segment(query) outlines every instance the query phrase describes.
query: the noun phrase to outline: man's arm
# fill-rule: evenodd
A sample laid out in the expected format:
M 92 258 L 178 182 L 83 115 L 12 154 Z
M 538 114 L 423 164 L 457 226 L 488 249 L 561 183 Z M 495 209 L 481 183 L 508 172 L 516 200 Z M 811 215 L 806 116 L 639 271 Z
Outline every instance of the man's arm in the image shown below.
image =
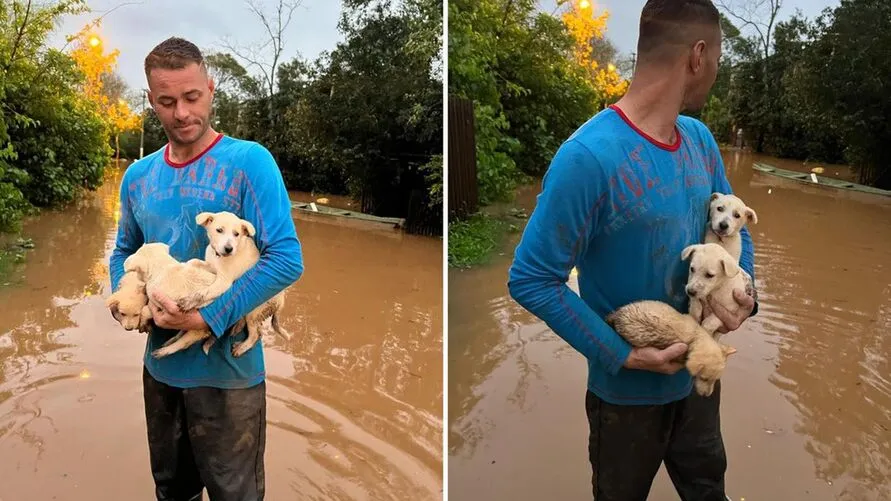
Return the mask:
M 557 334 L 589 360 L 598 360 L 611 374 L 616 374 L 626 361 L 632 349 L 631 345 L 621 337 L 575 293 L 566 284 L 570 272 L 580 255 L 585 252 L 591 238 L 598 230 L 599 202 L 608 189 L 600 166 L 588 149 L 576 141 L 570 140 L 562 145 L 555 156 L 543 181 L 543 189 L 515 252 L 515 259 L 509 271 L 509 290 L 512 297 L 521 305 L 542 320 Z
M 126 172 L 121 182 L 119 195 L 120 205 L 120 214 L 115 246 L 110 257 L 109 270 L 112 292 L 117 291 L 120 281 L 124 274 L 123 264 L 126 259 L 140 248 L 144 242 L 143 233 L 136 222 L 128 189 L 129 179 Z
M 253 145 L 249 151 L 245 160 L 244 181 L 242 185 L 242 218 L 252 223 L 256 231 L 254 238 L 260 253 L 259 261 L 233 283 L 229 290 L 205 307 L 198 310 L 201 316 L 217 337 L 222 336 L 236 321 L 280 292 L 300 278 L 304 269 L 301 244 L 298 239 L 291 213 L 291 204 L 282 176 L 274 159 L 267 149 L 259 145 Z

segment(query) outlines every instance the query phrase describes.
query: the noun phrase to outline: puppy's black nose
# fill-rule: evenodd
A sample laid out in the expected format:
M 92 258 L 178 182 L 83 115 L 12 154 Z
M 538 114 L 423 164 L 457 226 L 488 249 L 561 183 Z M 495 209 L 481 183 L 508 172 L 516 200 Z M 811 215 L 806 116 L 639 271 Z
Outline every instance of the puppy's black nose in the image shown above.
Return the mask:
M 696 292 L 695 290 L 687 289 L 686 290 L 687 295 L 691 297 L 695 297 L 697 293 Z
M 225 254 L 226 253 L 231 253 L 233 248 L 231 248 L 233 247 L 228 245 L 224 247 Z
M 725 221 L 723 221 L 719 223 L 719 227 L 721 230 L 725 230 L 729 228 L 729 224 Z

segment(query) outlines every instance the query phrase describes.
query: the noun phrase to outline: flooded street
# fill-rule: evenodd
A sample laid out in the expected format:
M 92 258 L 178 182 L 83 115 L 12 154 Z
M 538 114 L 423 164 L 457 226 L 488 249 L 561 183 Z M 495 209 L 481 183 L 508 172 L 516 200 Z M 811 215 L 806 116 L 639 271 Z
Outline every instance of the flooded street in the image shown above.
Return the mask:
M 891 198 L 810 186 L 752 171 L 753 160 L 805 172 L 815 166 L 725 150 L 724 159 L 733 190 L 758 212 L 759 224 L 750 227 L 753 236 L 761 312 L 722 340 L 738 349 L 723 377 L 721 421 L 728 458 L 727 493 L 735 501 L 818 500 L 874 501 L 891 499 L 891 318 Z M 449 496 L 462 501 L 506 499 L 525 501 L 548 499 L 581 500 L 591 499 L 590 468 L 587 455 L 588 429 L 584 405 L 586 366 L 581 356 L 509 297 L 506 286 L 508 268 L 520 233 L 511 235 L 503 253 L 488 266 L 468 271 L 449 270 Z M 663 467 L 655 480 L 650 501 L 669 501 L 678 499 Z M 540 185 L 523 188 L 516 203 L 531 213 Z M 836 166 L 826 166 L 826 176 L 836 177 Z
M 268 415 L 266 466 L 266 499 L 385 500 L 430 500 L 442 498 L 442 240 L 408 235 L 375 227 L 339 223 L 334 218 L 293 212 L 307 270 L 286 296 L 282 325 L 293 336 L 290 342 L 265 336 Z M 154 499 L 145 428 L 141 381 L 144 334 L 123 331 L 103 304 L 109 292 L 107 265 L 114 241 L 120 172 L 110 171 L 103 187 L 93 196 L 64 211 L 46 213 L 25 225 L 24 234 L 35 242 L 24 264 L 0 290 L 0 472 L 0 497 L 3 501 L 40 500 Z

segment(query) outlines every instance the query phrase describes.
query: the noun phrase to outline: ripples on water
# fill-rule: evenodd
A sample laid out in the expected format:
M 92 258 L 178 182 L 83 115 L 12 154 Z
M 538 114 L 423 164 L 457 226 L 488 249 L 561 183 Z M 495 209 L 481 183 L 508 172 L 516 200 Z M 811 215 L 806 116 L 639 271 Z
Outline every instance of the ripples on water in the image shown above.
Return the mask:
M 287 295 L 283 326 L 294 338 L 287 344 L 276 338 L 264 338 L 268 376 L 267 499 L 356 499 L 427 500 L 440 498 L 442 478 L 442 305 L 441 241 L 335 224 L 331 220 L 296 217 L 307 266 L 305 275 Z M 113 243 L 118 215 L 117 189 L 121 174 L 112 170 L 99 192 L 64 211 L 49 211 L 27 225 L 25 232 L 36 244 L 10 287 L 0 287 L 0 471 L 7 472 L 0 483 L 0 499 L 147 499 L 153 490 L 148 462 L 140 381 L 144 336 L 122 331 L 103 305 L 107 292 L 107 262 Z
M 759 160 L 785 168 L 807 171 L 800 163 L 725 151 L 725 163 L 734 191 L 759 213 L 759 224 L 750 227 L 755 244 L 760 313 L 725 340 L 740 350 L 727 369 L 721 419 L 729 457 L 728 485 L 735 499 L 829 499 L 871 501 L 891 499 L 891 283 L 891 199 L 802 185 L 751 171 L 751 162 Z M 587 498 L 590 473 L 586 455 L 587 431 L 582 400 L 585 374 L 584 362 L 543 324 L 521 310 L 509 298 L 506 289 L 507 270 L 516 239 L 511 240 L 503 258 L 491 267 L 450 274 L 450 377 L 459 384 L 450 388 L 450 487 L 469 500 L 504 498 L 537 500 L 549 492 L 562 499 Z M 664 477 L 655 483 L 652 500 L 677 499 Z M 511 399 L 515 388 L 522 388 L 527 398 Z M 527 194 L 524 207 L 531 212 L 535 199 Z M 541 457 L 560 457 L 555 464 L 546 464 Z M 534 442 L 528 448 L 511 441 Z M 537 194 L 538 185 L 526 190 Z

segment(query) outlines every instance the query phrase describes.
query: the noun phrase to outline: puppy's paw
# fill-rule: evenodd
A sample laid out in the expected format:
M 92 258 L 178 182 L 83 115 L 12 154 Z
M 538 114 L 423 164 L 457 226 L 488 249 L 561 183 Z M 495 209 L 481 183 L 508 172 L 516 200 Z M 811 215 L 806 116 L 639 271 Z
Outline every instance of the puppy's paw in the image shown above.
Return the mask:
M 254 346 L 246 342 L 239 342 L 237 343 L 233 343 L 232 348 L 232 352 L 233 356 L 237 358 L 241 356 L 250 350 Z
M 215 341 L 212 337 L 208 339 L 203 343 L 203 350 L 206 355 L 208 355 L 210 349 L 213 345 Z
M 153 351 L 152 352 L 152 356 L 157 359 L 165 357 L 175 353 L 178 349 L 168 345 L 167 345 Z

